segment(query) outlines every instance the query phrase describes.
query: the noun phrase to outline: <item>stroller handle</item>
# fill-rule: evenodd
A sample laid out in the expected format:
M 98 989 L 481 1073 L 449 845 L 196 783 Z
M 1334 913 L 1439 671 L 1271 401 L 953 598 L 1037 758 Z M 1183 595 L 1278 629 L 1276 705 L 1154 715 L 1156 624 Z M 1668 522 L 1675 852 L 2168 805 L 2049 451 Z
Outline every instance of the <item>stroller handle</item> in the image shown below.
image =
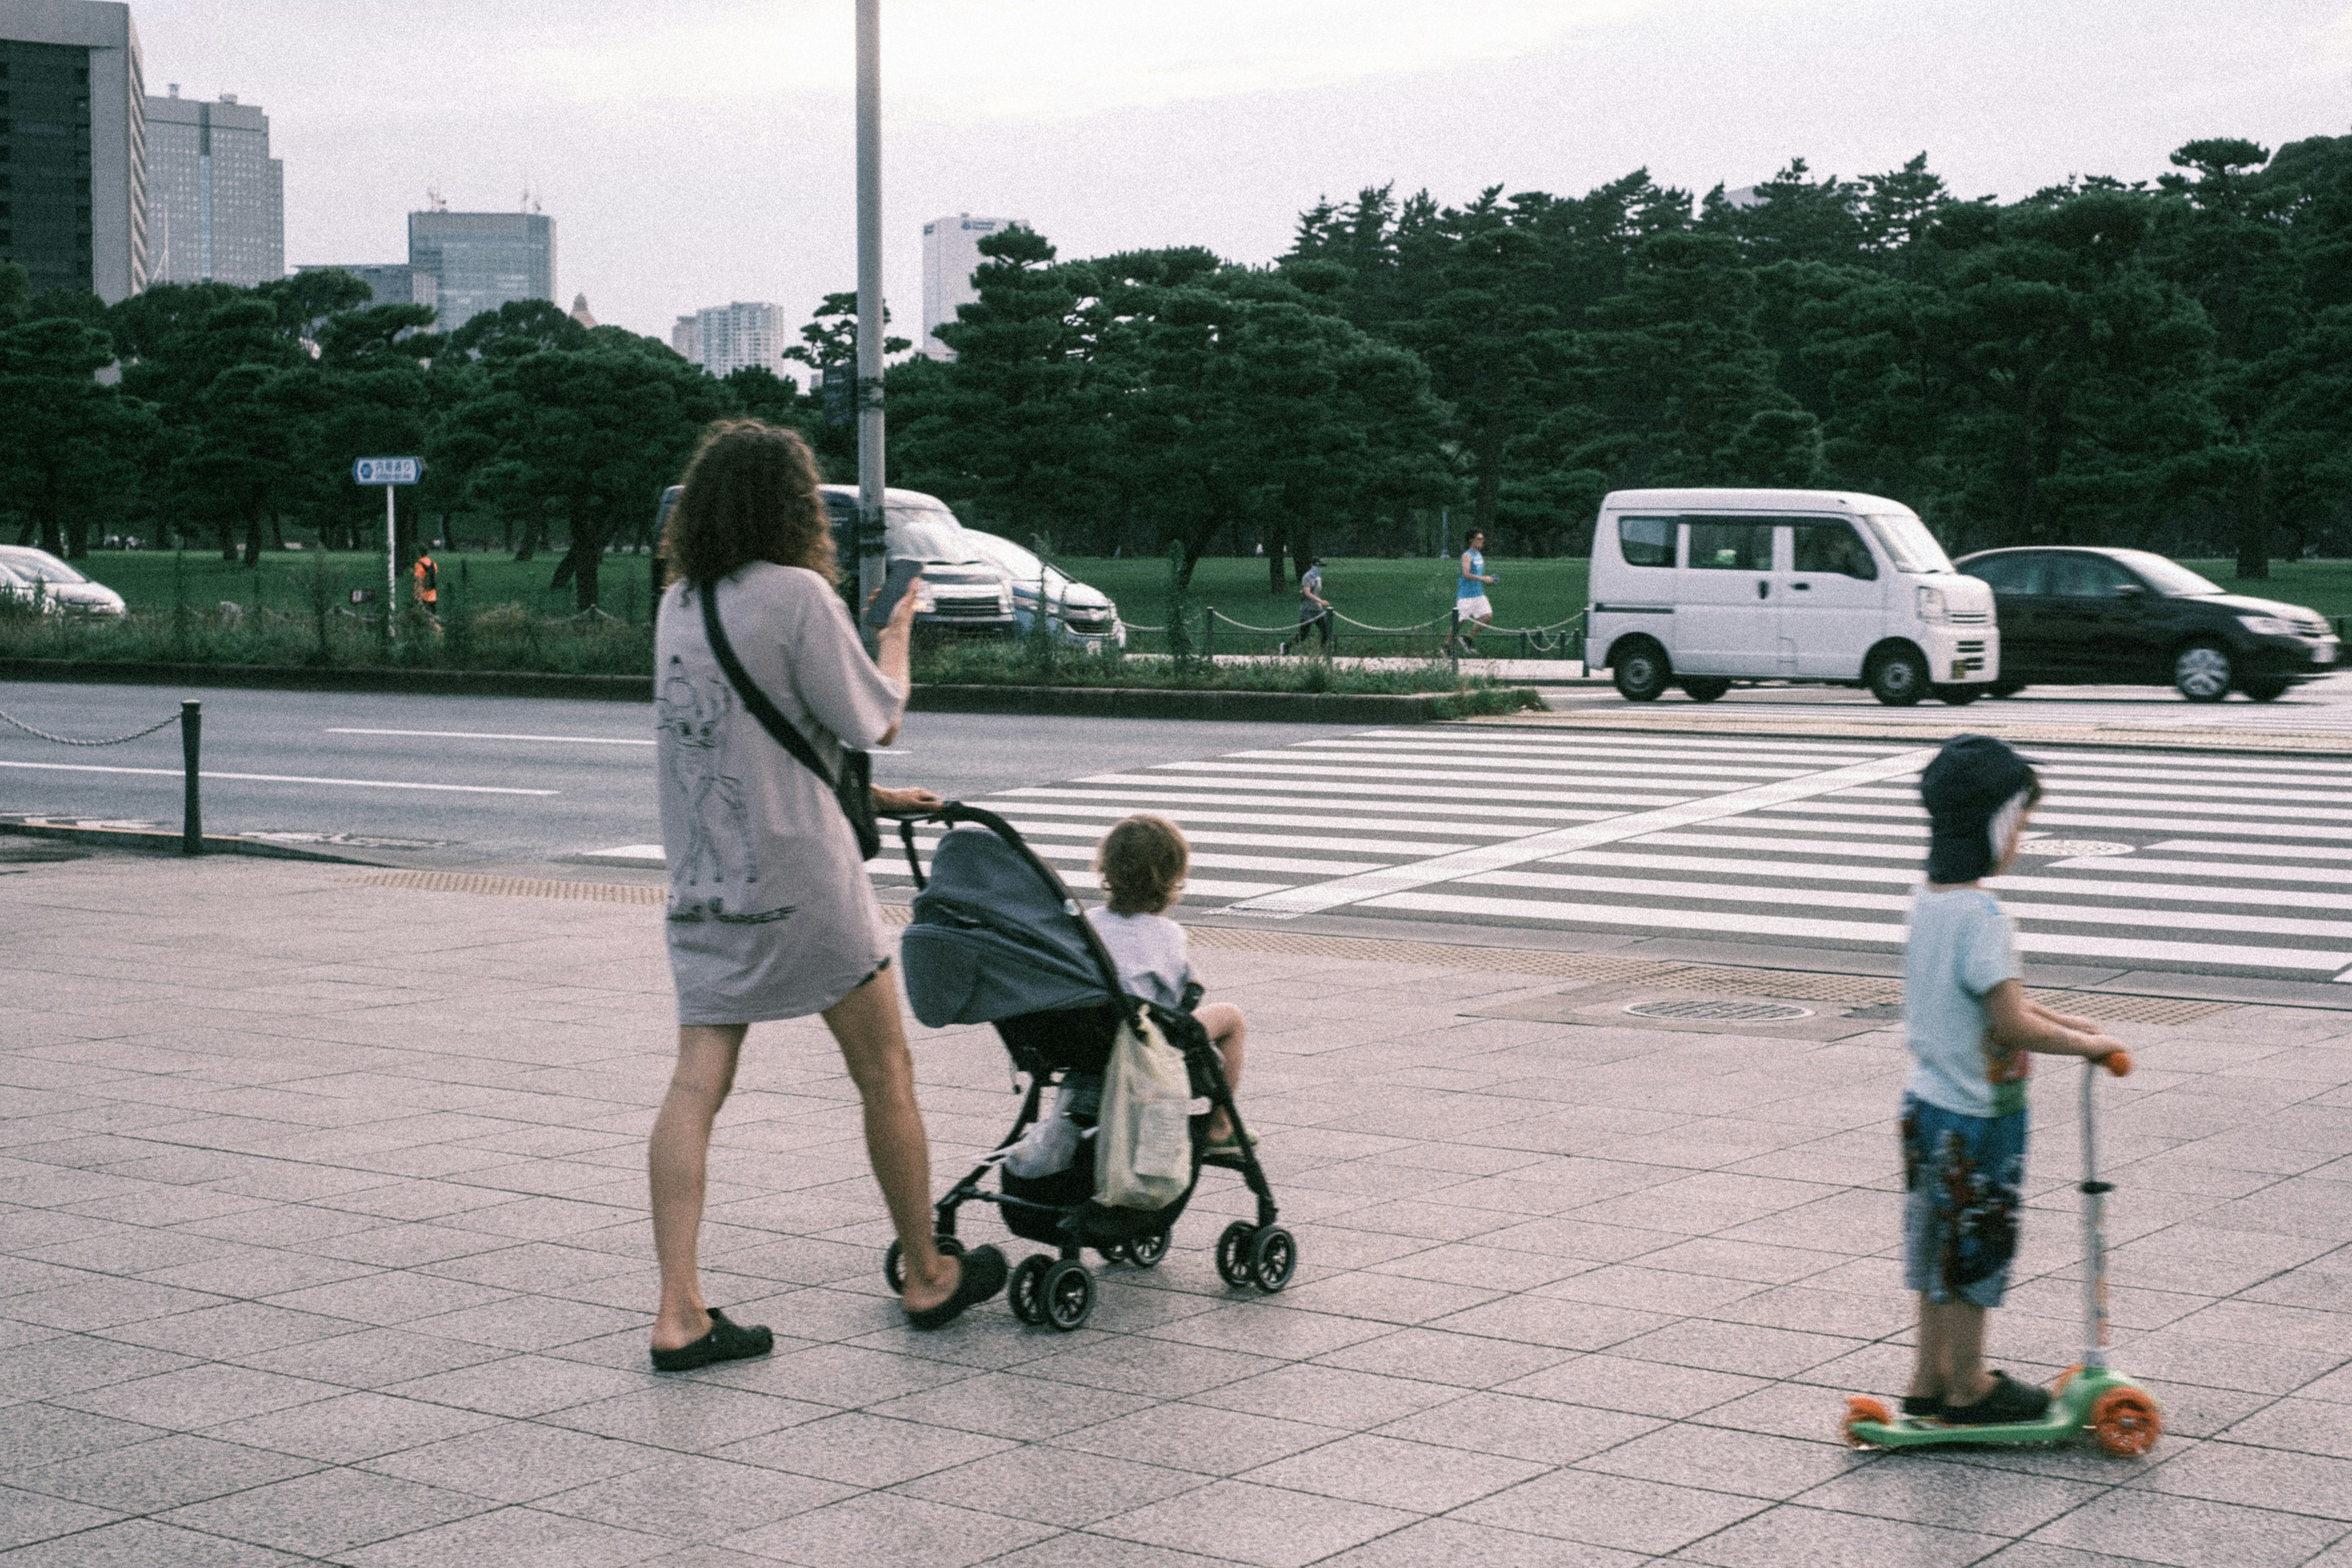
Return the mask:
M 1039 857 L 1011 824 L 992 811 L 950 800 L 929 810 L 880 813 L 897 818 L 903 849 L 919 892 L 929 886 L 916 848 L 915 833 L 918 824 L 938 824 L 950 828 L 966 823 L 988 829 L 1010 847 L 1057 898 L 1066 914 L 1073 921 L 1094 960 L 1106 992 L 1118 1002 L 1131 1022 L 1140 1028 L 1142 1003 L 1124 991 L 1116 963 L 1084 910 L 1056 869 Z

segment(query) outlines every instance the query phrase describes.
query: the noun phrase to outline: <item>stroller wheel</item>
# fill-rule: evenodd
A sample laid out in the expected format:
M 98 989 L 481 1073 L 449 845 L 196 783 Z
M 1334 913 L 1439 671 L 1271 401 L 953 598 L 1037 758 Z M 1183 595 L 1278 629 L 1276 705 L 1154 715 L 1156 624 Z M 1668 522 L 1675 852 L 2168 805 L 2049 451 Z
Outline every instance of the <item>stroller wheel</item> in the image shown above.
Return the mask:
M 1099 1246 L 1098 1252 L 1108 1262 L 1130 1262 L 1129 1244 L 1124 1241 L 1113 1240 Z
M 903 1293 L 905 1280 L 902 1245 L 895 1239 L 886 1251 L 884 1271 L 887 1283 L 893 1293 Z M 960 1240 L 952 1236 L 939 1235 L 934 1237 L 934 1245 L 940 1253 L 947 1256 L 959 1256 L 965 1250 Z
M 1257 1232 L 1251 1247 L 1251 1274 L 1258 1289 L 1266 1293 L 1279 1292 L 1290 1280 L 1297 1267 L 1297 1252 L 1295 1237 L 1285 1228 L 1276 1225 Z
M 1253 1280 L 1252 1247 L 1256 1227 L 1244 1221 L 1234 1221 L 1220 1236 L 1216 1249 L 1216 1267 L 1220 1277 L 1229 1287 L 1241 1288 Z
M 1095 1297 L 1094 1279 L 1084 1265 L 1075 1260 L 1063 1260 L 1052 1263 L 1043 1274 L 1039 1291 L 1045 1320 L 1059 1331 L 1071 1332 L 1084 1324 L 1091 1313 Z
M 1047 1254 L 1033 1254 L 1017 1266 L 1007 1286 L 1008 1301 L 1017 1317 L 1028 1324 L 1042 1324 L 1046 1321 L 1042 1287 L 1044 1277 L 1055 1260 Z
M 1169 1230 L 1162 1228 L 1146 1234 L 1125 1244 L 1123 1249 L 1126 1260 L 1139 1268 L 1153 1268 L 1166 1257 L 1171 1238 Z

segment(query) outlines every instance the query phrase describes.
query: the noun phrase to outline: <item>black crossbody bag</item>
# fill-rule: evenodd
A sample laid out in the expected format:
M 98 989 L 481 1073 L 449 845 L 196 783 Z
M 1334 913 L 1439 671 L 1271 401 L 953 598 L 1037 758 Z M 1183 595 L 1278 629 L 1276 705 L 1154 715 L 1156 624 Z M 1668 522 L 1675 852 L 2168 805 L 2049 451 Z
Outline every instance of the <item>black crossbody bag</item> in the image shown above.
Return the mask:
M 863 750 L 844 748 L 842 771 L 837 777 L 827 771 L 811 742 L 792 724 L 751 679 L 735 653 L 721 624 L 715 600 L 715 583 L 698 588 L 707 639 L 719 664 L 747 709 L 774 740 L 830 788 L 856 838 L 862 859 L 871 860 L 882 851 L 883 842 L 872 805 L 870 755 Z

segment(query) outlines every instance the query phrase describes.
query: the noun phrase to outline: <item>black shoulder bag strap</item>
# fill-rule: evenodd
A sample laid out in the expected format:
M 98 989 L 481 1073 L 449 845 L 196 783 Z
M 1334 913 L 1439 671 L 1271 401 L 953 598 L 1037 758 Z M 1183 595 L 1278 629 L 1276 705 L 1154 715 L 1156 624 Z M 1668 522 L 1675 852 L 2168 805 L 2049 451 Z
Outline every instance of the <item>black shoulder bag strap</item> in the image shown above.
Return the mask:
M 882 840 L 872 805 L 870 756 L 864 751 L 845 747 L 842 772 L 837 778 L 826 769 L 811 742 L 793 725 L 751 679 L 727 638 L 716 604 L 716 583 L 698 584 L 706 637 L 719 664 L 748 710 L 775 741 L 829 787 L 852 827 L 863 859 L 871 860 L 882 851 Z

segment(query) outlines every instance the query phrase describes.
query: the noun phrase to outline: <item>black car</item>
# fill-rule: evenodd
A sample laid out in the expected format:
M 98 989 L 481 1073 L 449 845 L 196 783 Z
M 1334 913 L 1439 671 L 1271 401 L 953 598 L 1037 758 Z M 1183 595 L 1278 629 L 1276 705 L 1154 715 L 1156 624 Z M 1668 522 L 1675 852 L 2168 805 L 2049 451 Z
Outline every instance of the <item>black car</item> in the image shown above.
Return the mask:
M 2339 647 L 2329 622 L 2311 609 L 2231 593 L 2163 556 L 2126 548 L 2006 548 L 1977 552 L 1957 562 L 1959 572 L 1985 580 L 1993 589 L 2000 643 L 2000 697 L 2036 684 L 2171 684 L 2189 701 L 2221 701 L 2233 688 L 2260 701 L 2273 700 L 2295 684 L 2332 673 Z

